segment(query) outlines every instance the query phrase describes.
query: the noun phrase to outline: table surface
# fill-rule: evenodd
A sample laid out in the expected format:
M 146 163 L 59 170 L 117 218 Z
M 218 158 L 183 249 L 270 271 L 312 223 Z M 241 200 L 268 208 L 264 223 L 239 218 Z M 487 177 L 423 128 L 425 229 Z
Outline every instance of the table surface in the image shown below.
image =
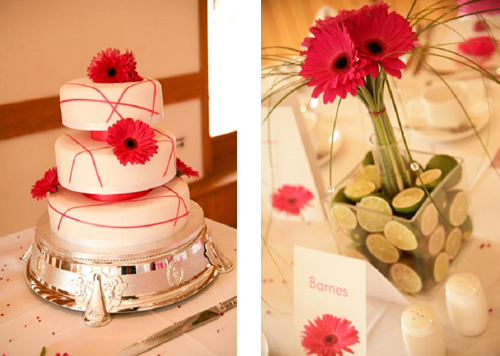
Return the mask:
M 483 334 L 472 338 L 460 337 L 452 328 L 446 311 L 444 284 L 431 300 L 424 301 L 409 297 L 409 301 L 433 305 L 444 327 L 447 346 L 447 355 L 500 355 L 500 269 L 498 262 L 500 258 L 500 231 L 495 224 L 500 212 L 500 176 L 492 167 L 479 141 L 473 136 L 450 142 L 434 142 L 423 140 L 409 130 L 405 130 L 411 148 L 434 153 L 443 153 L 464 157 L 471 198 L 471 212 L 474 224 L 474 233 L 468 248 L 454 264 L 451 272 L 471 272 L 479 277 L 485 290 L 490 310 L 488 328 Z M 304 221 L 280 221 L 279 213 L 274 213 L 269 226 L 268 216 L 262 216 L 262 228 L 274 259 L 262 248 L 261 288 L 262 292 L 261 315 L 262 329 L 268 341 L 271 356 L 294 354 L 292 338 L 296 335 L 293 329 L 293 251 L 294 245 L 336 253 L 337 247 L 328 222 L 315 223 Z M 343 105 L 337 126 L 343 137 L 341 148 L 333 159 L 332 182 L 333 186 L 355 166 L 369 149 L 368 138 L 373 131 L 370 120 L 357 105 L 357 99 L 348 98 Z M 401 334 L 400 317 L 404 307 L 370 299 L 367 306 L 367 329 L 368 355 L 402 356 L 406 354 Z M 497 116 L 500 110 L 500 87 L 488 86 L 487 91 L 492 103 L 491 109 L 493 114 L 491 123 L 479 133 L 496 164 L 500 161 L 500 121 Z M 398 81 L 399 88 L 392 88 L 398 93 L 400 101 L 407 103 L 419 95 L 419 90 L 429 78 L 429 73 L 422 72 L 419 76 L 406 80 L 406 88 L 403 81 Z M 328 164 L 320 168 L 325 188 L 329 186 L 330 173 Z M 336 104 L 329 104 L 330 116 L 335 114 Z M 478 79 L 466 80 L 470 86 L 478 84 Z M 328 115 L 328 111 L 318 111 L 318 116 Z M 400 108 L 403 119 L 409 114 Z
M 106 326 L 98 328 L 87 327 L 82 323 L 81 313 L 53 305 L 34 294 L 27 285 L 24 278 L 25 264 L 20 258 L 33 242 L 34 228 L 0 238 L 0 355 L 39 355 L 43 345 L 47 350 L 46 356 L 66 353 L 71 356 L 88 355 L 116 355 L 125 347 L 195 313 L 202 311 L 236 295 L 237 255 L 236 230 L 216 222 L 206 219 L 207 224 L 218 247 L 234 263 L 234 270 L 227 274 L 220 274 L 211 285 L 194 296 L 173 305 L 149 311 L 127 314 L 114 315 L 111 323 Z M 233 309 L 223 314 L 220 318 L 149 351 L 143 355 L 177 355 L 181 349 L 183 355 L 236 355 L 237 310 Z

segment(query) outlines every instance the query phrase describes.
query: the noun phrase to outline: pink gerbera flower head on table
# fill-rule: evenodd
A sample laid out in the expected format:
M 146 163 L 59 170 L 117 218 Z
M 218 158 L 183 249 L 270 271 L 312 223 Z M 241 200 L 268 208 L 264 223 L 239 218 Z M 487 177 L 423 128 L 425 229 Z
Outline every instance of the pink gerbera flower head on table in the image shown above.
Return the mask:
M 97 54 L 92 60 L 87 70 L 89 78 L 96 83 L 119 83 L 141 81 L 142 79 L 138 74 L 136 70 L 136 63 L 134 55 L 131 51 L 127 51 L 122 55 L 118 49 L 109 48 Z
M 199 178 L 199 172 L 195 170 L 191 167 L 186 164 L 179 158 L 177 158 L 176 161 L 176 169 L 177 171 L 176 176 L 179 177 L 185 175 L 189 178 L 193 177 L 195 178 Z
M 60 184 L 58 178 L 57 172 L 57 168 L 53 167 L 45 172 L 44 177 L 40 179 L 32 186 L 31 193 L 32 197 L 37 200 L 40 200 L 46 197 L 47 193 L 50 192 L 55 193 L 57 190 L 57 188 Z
M 323 103 L 333 102 L 337 96 L 345 98 L 349 92 L 352 96 L 356 96 L 357 86 L 364 86 L 363 77 L 367 74 L 363 68 L 364 63 L 357 60 L 357 52 L 346 28 L 340 23 L 331 18 L 318 22 L 317 25 L 310 29 L 311 33 L 315 35 L 313 38 L 307 38 L 302 44 L 308 48 L 302 52 L 306 57 L 304 61 L 300 75 L 305 78 L 311 78 L 307 86 L 315 86 L 312 95 L 315 99 L 323 92 Z
M 158 146 L 156 145 L 155 134 L 149 125 L 139 120 L 135 120 L 128 118 L 118 121 L 108 128 L 107 142 L 113 147 L 113 152 L 122 165 L 126 166 L 127 163 L 136 164 L 144 164 L 158 152 Z
M 365 6 L 347 18 L 344 22 L 359 54 L 360 58 L 367 60 L 368 62 L 366 69 L 372 77 L 376 77 L 379 72 L 379 63 L 387 73 L 400 79 L 401 77 L 401 70 L 407 66 L 398 58 L 414 47 L 417 40 L 416 34 L 413 32 L 409 22 L 403 17 L 395 12 L 388 12 L 388 6 L 382 3 L 370 6 Z
M 300 185 L 284 185 L 278 189 L 277 192 L 272 195 L 272 207 L 281 212 L 284 212 L 288 215 L 293 215 L 298 216 L 305 207 L 310 205 L 310 202 L 313 198 L 313 194 L 306 188 Z
M 302 339 L 301 343 L 306 351 L 307 355 L 317 355 L 330 356 L 343 355 L 343 351 L 354 354 L 353 350 L 349 348 L 359 342 L 358 332 L 349 320 L 336 317 L 330 314 L 325 314 L 321 317 L 317 317 L 313 322 L 309 321 L 309 324 L 304 325 L 304 329 L 302 332 Z

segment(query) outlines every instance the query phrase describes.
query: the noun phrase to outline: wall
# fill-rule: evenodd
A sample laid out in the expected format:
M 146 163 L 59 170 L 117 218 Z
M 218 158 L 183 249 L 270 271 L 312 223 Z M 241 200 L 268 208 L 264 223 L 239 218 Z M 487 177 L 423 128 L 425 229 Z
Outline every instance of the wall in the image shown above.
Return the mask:
M 57 95 L 61 84 L 72 79 L 86 76 L 86 69 L 93 56 L 101 50 L 110 47 L 133 50 L 136 56 L 139 74 L 159 78 L 175 76 L 200 71 L 198 15 L 198 0 L 176 1 L 172 0 L 124 1 L 113 0 L 103 1 L 11 1 L 0 1 L 0 104 L 4 104 Z M 0 229 L 0 236 L 33 226 L 39 217 L 46 209 L 46 200 L 36 202 L 30 195 L 31 186 L 40 178 L 47 169 L 55 165 L 54 142 L 58 137 L 70 129 L 62 128 L 0 141 Z M 165 106 L 166 120 L 159 126 L 166 127 L 178 136 L 185 136 L 189 146 L 179 149 L 178 155 L 195 167 L 202 168 L 200 115 L 200 100 L 196 99 Z

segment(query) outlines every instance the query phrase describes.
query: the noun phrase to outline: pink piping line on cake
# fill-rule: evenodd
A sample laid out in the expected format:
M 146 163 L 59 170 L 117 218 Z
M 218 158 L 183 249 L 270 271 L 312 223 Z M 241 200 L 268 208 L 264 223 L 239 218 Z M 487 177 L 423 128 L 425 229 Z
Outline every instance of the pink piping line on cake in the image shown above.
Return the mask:
M 163 187 L 175 194 L 176 197 L 177 195 L 178 200 L 178 204 L 176 216 L 180 215 L 179 214 L 180 208 L 180 203 L 182 200 L 182 202 L 184 206 L 184 209 L 187 213 L 187 207 L 183 198 L 179 196 L 177 192 L 176 192 L 172 189 L 164 185 L 161 187 Z M 174 227 L 176 226 L 177 220 L 174 223 Z
M 83 148 L 86 152 L 88 152 L 92 160 L 93 164 L 100 186 L 103 187 L 98 171 L 95 161 L 94 157 L 91 151 L 89 150 L 79 142 L 71 136 L 68 134 L 64 134 L 72 140 L 77 144 Z M 74 157 L 73 164 L 71 170 L 69 182 L 71 182 L 71 178 L 76 157 L 79 153 Z
M 95 99 L 73 98 L 60 101 L 61 104 L 73 101 L 92 101 L 109 104 L 112 110 L 106 122 L 107 124 L 111 119 L 115 112 L 122 119 L 124 118 L 117 109 L 118 105 L 132 106 L 144 110 L 151 112 L 151 118 L 155 114 L 159 113 L 154 111 L 155 99 L 157 89 L 154 81 L 149 78 L 143 78 L 146 79 L 140 82 L 135 82 L 129 86 L 124 89 L 119 98 L 117 102 L 112 102 L 97 88 L 90 85 L 83 84 L 79 83 L 66 83 L 63 85 L 75 85 L 93 89 L 99 93 L 103 97 L 103 101 Z M 153 95 L 153 106 L 151 110 L 143 107 L 132 104 L 125 103 L 121 103 L 125 93 L 131 88 L 137 85 L 142 84 L 147 82 L 151 82 L 154 86 Z
M 85 224 L 99 227 L 108 228 L 121 228 L 125 229 L 134 228 L 141 228 L 159 225 L 170 222 L 175 221 L 174 226 L 178 220 L 188 215 L 189 213 L 185 204 L 184 200 L 173 190 L 163 185 L 166 188 L 170 191 L 174 193 L 174 195 L 167 195 L 155 197 L 143 198 L 137 199 L 133 199 L 128 201 L 112 202 L 106 202 L 87 205 L 77 206 L 67 209 L 64 213 L 59 211 L 53 207 L 49 199 L 48 205 L 52 210 L 61 215 L 60 221 L 59 221 L 57 230 L 60 230 L 60 227 L 64 218 L 66 218 Z M 149 200 L 160 199 L 162 198 L 176 198 L 182 200 L 186 211 L 184 214 L 179 216 L 177 211 L 176 217 L 168 220 L 150 224 L 134 226 L 115 226 L 99 224 L 84 221 L 67 215 L 71 210 L 82 208 L 116 204 L 120 203 L 122 204 L 132 202 L 144 201 Z
M 168 162 L 166 168 L 163 175 L 164 178 L 167 173 L 171 162 L 172 156 L 172 154 L 175 152 L 173 140 L 171 137 L 163 133 L 156 129 L 153 129 L 154 132 L 163 136 L 167 137 L 169 141 L 171 144 L 171 153 L 170 153 Z

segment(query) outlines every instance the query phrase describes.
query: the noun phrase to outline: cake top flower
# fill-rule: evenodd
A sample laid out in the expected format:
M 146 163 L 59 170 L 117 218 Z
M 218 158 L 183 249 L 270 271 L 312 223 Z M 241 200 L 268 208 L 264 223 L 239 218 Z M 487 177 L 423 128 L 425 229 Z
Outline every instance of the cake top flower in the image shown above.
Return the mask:
M 134 121 L 133 119 L 127 118 L 118 121 L 108 128 L 107 142 L 113 147 L 113 152 L 122 165 L 126 166 L 127 163 L 136 164 L 144 164 L 158 152 L 157 142 L 154 138 L 155 134 L 149 125 L 139 120 Z
M 185 175 L 189 178 L 193 177 L 195 178 L 199 178 L 199 172 L 188 166 L 179 158 L 177 158 L 176 161 L 177 172 L 176 175 L 178 177 L 182 177 L 180 176 Z
M 31 194 L 34 199 L 39 200 L 45 198 L 48 192 L 56 193 L 58 185 L 60 185 L 58 178 L 57 172 L 57 168 L 53 167 L 45 172 L 44 177 L 38 180 L 33 186 L 31 190 Z
M 87 70 L 88 76 L 95 83 L 118 83 L 142 81 L 136 70 L 136 63 L 134 54 L 128 50 L 122 55 L 118 49 L 109 48 L 98 53 L 92 60 Z

